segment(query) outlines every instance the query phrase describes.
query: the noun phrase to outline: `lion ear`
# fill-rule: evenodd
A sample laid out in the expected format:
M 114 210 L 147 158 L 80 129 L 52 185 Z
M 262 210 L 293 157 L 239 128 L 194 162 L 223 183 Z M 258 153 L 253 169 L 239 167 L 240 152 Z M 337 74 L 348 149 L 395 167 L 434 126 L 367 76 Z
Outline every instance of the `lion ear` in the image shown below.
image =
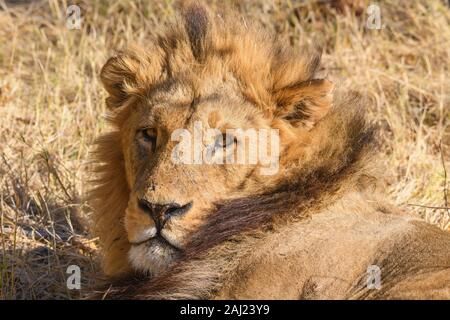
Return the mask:
M 100 76 L 103 86 L 110 95 L 106 100 L 107 106 L 112 109 L 121 106 L 128 96 L 127 87 L 133 86 L 136 81 L 136 76 L 139 66 L 139 61 L 134 57 L 124 54 L 119 54 L 119 55 L 112 57 L 106 62 L 101 71 Z
M 280 89 L 273 95 L 277 105 L 275 116 L 289 121 L 293 125 L 297 127 L 303 125 L 308 129 L 312 128 L 315 124 L 327 114 L 331 107 L 332 103 L 332 93 L 334 86 L 332 82 L 324 79 L 315 79 L 294 84 Z

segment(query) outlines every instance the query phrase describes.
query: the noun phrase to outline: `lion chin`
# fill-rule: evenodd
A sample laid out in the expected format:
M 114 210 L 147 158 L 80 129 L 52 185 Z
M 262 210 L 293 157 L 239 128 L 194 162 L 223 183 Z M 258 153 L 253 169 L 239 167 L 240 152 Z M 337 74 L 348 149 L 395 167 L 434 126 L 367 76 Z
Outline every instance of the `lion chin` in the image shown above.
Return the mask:
M 179 257 L 180 254 L 178 249 L 177 249 L 162 238 L 158 237 L 137 245 L 133 245 L 130 249 L 128 256 L 130 262 L 134 269 L 153 276 L 157 276 L 170 268 Z

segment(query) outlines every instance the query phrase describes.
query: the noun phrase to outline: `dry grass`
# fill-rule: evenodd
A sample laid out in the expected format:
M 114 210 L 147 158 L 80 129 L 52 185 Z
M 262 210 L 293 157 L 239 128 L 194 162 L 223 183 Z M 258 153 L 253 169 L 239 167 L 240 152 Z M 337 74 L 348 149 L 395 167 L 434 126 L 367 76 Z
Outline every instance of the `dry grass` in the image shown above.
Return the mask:
M 90 210 L 82 199 L 89 146 L 97 134 L 105 128 L 103 119 L 105 94 L 101 88 L 98 77 L 100 68 L 114 49 L 122 48 L 132 40 L 145 43 L 157 26 L 167 22 L 174 14 L 173 1 L 93 1 L 73 1 L 82 7 L 82 30 L 68 30 L 65 25 L 66 1 L 37 1 L 16 5 L 0 0 L 0 210 L 1 214 L 0 257 L 0 299 L 59 299 L 76 298 L 83 294 L 96 269 L 96 239 L 90 238 L 85 228 Z M 394 0 L 380 1 L 383 30 L 370 30 L 365 27 L 367 17 L 366 8 L 338 12 L 327 4 L 319 4 L 315 1 L 285 1 L 257 0 L 241 2 L 228 0 L 226 5 L 234 5 L 249 19 L 256 19 L 295 45 L 320 42 L 324 48 L 324 72 L 342 88 L 361 91 L 372 100 L 370 117 L 381 126 L 380 142 L 389 171 L 390 197 L 394 202 L 444 229 L 450 229 L 450 214 L 446 200 L 445 165 L 450 172 L 450 80 L 450 11 L 441 0 L 403 1 Z M 80 265 L 82 272 L 82 291 L 71 291 L 66 288 L 66 267 L 71 264 Z

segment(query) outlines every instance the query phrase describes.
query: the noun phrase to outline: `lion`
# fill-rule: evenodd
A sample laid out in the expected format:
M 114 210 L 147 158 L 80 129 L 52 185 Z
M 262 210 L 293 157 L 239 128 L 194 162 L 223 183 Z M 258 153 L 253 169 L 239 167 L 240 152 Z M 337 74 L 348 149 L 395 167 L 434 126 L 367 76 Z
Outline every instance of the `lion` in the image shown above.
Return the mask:
M 106 101 L 113 130 L 97 139 L 95 153 L 95 181 L 89 198 L 93 208 L 94 231 L 102 247 L 102 266 L 108 282 L 93 297 L 111 299 L 432 299 L 450 299 L 450 235 L 388 203 L 384 194 L 383 169 L 379 167 L 376 128 L 366 117 L 367 100 L 357 93 L 338 91 L 329 80 L 319 77 L 320 48 L 295 49 L 257 25 L 228 13 L 212 14 L 209 8 L 195 1 L 183 5 L 179 19 L 163 31 L 147 47 L 135 46 L 110 58 L 101 70 L 101 80 L 109 96 Z M 239 147 L 251 149 L 248 137 L 228 137 L 225 131 L 231 128 L 276 130 L 279 138 L 278 167 L 269 174 L 263 172 L 264 163 L 182 163 L 175 161 L 179 142 L 172 139 L 174 131 L 194 132 L 196 123 L 217 133 L 202 142 L 216 157 L 234 156 Z

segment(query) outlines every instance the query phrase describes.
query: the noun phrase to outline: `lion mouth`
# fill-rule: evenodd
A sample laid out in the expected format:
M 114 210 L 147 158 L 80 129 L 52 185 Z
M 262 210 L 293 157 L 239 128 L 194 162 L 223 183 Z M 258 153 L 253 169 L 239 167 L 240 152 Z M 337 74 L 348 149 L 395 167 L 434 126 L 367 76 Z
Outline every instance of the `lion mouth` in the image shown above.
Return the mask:
M 136 243 L 132 243 L 133 246 L 150 245 L 155 246 L 159 246 L 167 248 L 175 249 L 177 251 L 181 251 L 181 248 L 172 243 L 168 240 L 158 233 L 156 236 L 140 242 Z
M 159 274 L 166 270 L 177 261 L 181 258 L 182 254 L 179 249 L 161 236 L 156 236 L 137 244 L 133 244 L 128 253 L 128 258 L 134 269 L 139 270 L 154 276 Z

